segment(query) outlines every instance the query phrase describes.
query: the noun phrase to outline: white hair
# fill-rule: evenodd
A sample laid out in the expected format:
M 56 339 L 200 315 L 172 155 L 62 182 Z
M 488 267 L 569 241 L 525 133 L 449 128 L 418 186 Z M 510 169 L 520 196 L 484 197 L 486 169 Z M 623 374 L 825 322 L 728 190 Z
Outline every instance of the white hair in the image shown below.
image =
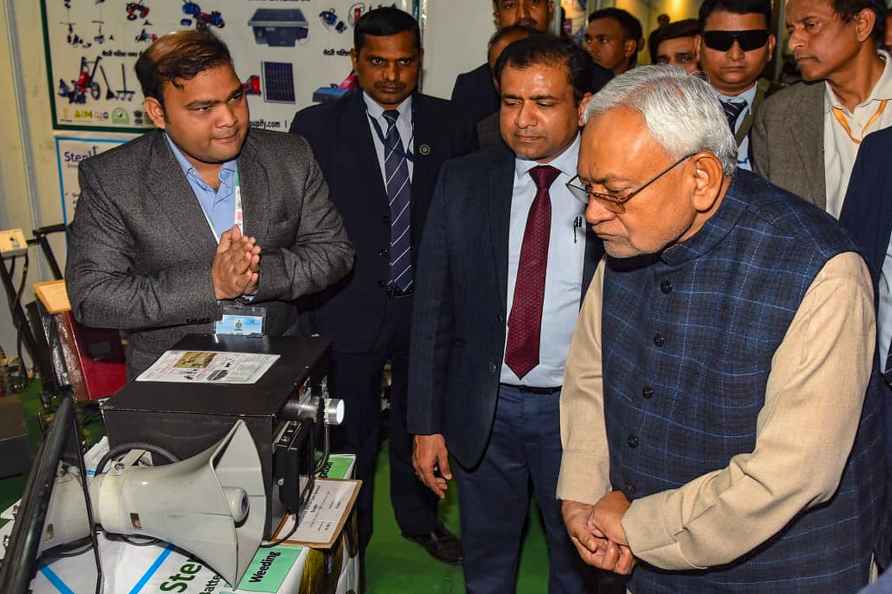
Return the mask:
M 712 152 L 722 163 L 725 175 L 732 175 L 737 162 L 737 143 L 731 131 L 716 92 L 704 79 L 687 74 L 680 66 L 652 65 L 635 68 L 613 79 L 592 97 L 582 120 L 587 123 L 590 118 L 619 107 L 625 107 L 640 112 L 652 136 L 671 156 L 678 159 L 700 151 Z

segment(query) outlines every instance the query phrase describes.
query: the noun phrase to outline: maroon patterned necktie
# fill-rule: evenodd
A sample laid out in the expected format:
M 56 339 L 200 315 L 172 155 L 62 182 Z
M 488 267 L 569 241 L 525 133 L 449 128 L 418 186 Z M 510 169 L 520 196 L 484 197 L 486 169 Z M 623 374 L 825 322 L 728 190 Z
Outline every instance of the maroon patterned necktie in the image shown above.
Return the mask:
M 511 312 L 509 318 L 505 363 L 521 379 L 539 363 L 541 327 L 551 220 L 551 206 L 549 188 L 561 172 L 552 166 L 536 166 L 529 171 L 536 185 L 537 193 L 529 211 L 522 243 Z

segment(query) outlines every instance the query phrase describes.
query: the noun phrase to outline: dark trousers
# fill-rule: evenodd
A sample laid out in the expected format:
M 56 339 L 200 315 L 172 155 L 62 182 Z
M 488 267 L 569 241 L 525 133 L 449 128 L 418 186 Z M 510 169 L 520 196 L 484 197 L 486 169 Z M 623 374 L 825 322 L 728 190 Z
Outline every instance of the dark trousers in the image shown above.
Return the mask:
M 562 455 L 559 422 L 559 392 L 547 395 L 525 393 L 503 385 L 500 390 L 491 437 L 482 461 L 476 468 L 468 470 L 453 462 L 452 469 L 459 485 L 461 532 L 464 555 L 463 567 L 468 594 L 509 594 L 516 591 L 516 580 L 523 529 L 530 505 L 530 482 L 544 521 L 549 553 L 549 594 L 578 594 L 596 591 L 594 571 L 583 564 L 569 539 L 555 494 Z
M 347 451 L 357 454 L 356 477 L 363 481 L 357 502 L 360 550 L 365 551 L 372 534 L 374 472 L 381 429 L 381 384 L 383 367 L 390 360 L 392 377 L 390 400 L 389 448 L 391 501 L 399 527 L 405 535 L 421 535 L 432 531 L 437 525 L 437 497 L 416 478 L 412 465 L 412 437 L 406 430 L 406 399 L 408 374 L 409 334 L 412 304 L 411 297 L 389 299 L 379 338 L 371 351 L 364 353 L 338 353 L 336 343 L 332 355 L 330 380 L 334 396 L 345 400 L 345 420 L 332 436 L 333 451 Z

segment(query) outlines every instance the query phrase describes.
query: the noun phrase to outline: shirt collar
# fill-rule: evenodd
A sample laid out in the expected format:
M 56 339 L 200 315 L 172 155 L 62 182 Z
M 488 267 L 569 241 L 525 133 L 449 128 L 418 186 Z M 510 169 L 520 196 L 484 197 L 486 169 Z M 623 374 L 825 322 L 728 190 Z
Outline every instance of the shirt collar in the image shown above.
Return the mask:
M 757 92 L 758 79 L 750 88 L 735 96 L 730 96 L 719 93 L 719 99 L 723 102 L 740 102 L 741 100 L 745 101 L 747 106 L 752 106 Z
M 878 53 L 885 63 L 882 75 L 875 85 L 867 99 L 857 107 L 865 106 L 872 102 L 892 99 L 892 68 L 890 68 L 890 54 L 884 50 L 878 50 Z M 829 82 L 825 80 L 825 95 L 826 99 L 824 103 L 825 113 L 829 113 L 834 107 L 838 107 L 848 112 L 848 110 L 841 102 L 832 90 Z
M 580 143 L 580 134 L 577 132 L 575 139 L 563 152 L 546 164 L 558 169 L 564 174 L 572 178 L 577 175 L 578 156 Z M 515 157 L 515 173 L 517 180 L 526 174 L 533 168 L 542 164 L 532 160 L 524 159 L 520 157 Z
M 383 121 L 383 114 L 385 109 L 381 106 L 363 91 L 362 93 L 362 97 L 367 109 L 368 114 L 374 119 L 379 121 Z M 395 109 L 399 112 L 399 120 L 408 117 L 411 119 L 411 111 L 413 98 L 411 94 Z
M 194 177 L 204 182 L 200 175 L 191 163 L 185 156 L 181 150 L 165 132 L 164 136 L 168 143 L 184 174 L 188 177 Z M 218 178 L 223 184 L 235 172 L 237 159 L 224 162 L 218 174 Z

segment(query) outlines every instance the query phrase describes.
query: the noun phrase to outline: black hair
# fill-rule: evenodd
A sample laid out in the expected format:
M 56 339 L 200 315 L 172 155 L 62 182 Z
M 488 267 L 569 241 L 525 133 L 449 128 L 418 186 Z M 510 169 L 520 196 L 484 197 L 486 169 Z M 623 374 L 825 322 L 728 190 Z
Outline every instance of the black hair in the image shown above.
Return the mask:
M 619 23 L 624 35 L 625 40 L 633 39 L 636 44 L 635 54 L 629 57 L 628 67 L 633 67 L 637 61 L 637 53 L 640 51 L 643 40 L 643 30 L 640 21 L 633 15 L 626 10 L 614 7 L 602 8 L 591 13 L 588 18 L 588 23 L 601 19 L 607 18 L 611 18 L 615 20 Z
M 189 80 L 206 70 L 223 65 L 232 65 L 232 59 L 226 44 L 209 31 L 184 30 L 162 36 L 141 54 L 135 63 L 135 69 L 144 97 L 151 97 L 163 104 L 163 84 L 168 83 L 181 88 L 180 80 Z
M 874 12 L 876 18 L 871 35 L 877 45 L 881 45 L 883 43 L 885 31 L 885 18 L 887 14 L 887 9 L 885 3 L 881 0 L 832 0 L 831 5 L 835 13 L 840 16 L 844 22 L 849 22 L 860 12 L 866 8 Z
M 612 18 L 619 22 L 624 34 L 625 39 L 633 39 L 639 42 L 643 37 L 643 30 L 640 21 L 633 15 L 624 9 L 612 7 L 597 10 L 591 13 L 588 18 L 588 24 L 596 20 L 606 18 Z
M 496 63 L 495 69 L 496 79 L 500 81 L 503 70 L 507 65 L 519 69 L 525 69 L 535 65 L 560 65 L 566 69 L 568 79 L 573 88 L 575 100 L 578 104 L 585 94 L 594 92 L 594 76 L 595 65 L 590 55 L 572 41 L 549 34 L 537 34 L 517 41 L 509 45 L 502 53 Z
M 491 51 L 494 46 L 506 37 L 510 37 L 521 33 L 528 37 L 529 36 L 543 34 L 539 31 L 526 25 L 512 25 L 507 27 L 497 30 L 490 38 L 487 44 L 487 55 Z
M 416 49 L 421 49 L 421 37 L 418 22 L 412 15 L 394 7 L 381 7 L 368 12 L 357 20 L 354 27 L 354 49 L 358 52 L 362 49 L 367 35 L 376 36 L 390 36 L 409 31 L 414 34 Z
M 708 17 L 717 11 L 723 11 L 741 15 L 754 13 L 763 15 L 767 29 L 771 29 L 772 19 L 772 9 L 770 0 L 704 0 L 700 7 L 698 20 L 701 31 L 705 30 L 705 25 Z
M 648 47 L 652 64 L 656 63 L 658 47 L 664 41 L 685 37 L 692 37 L 700 34 L 700 26 L 697 19 L 686 19 L 678 21 L 672 22 L 653 31 L 648 39 Z

